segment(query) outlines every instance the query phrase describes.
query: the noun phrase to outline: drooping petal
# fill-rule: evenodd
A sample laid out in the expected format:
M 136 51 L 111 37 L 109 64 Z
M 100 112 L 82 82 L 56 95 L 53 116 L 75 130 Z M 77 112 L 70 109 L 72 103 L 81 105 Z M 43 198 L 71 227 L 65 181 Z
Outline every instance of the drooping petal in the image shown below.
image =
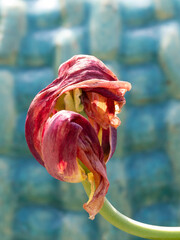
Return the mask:
M 62 110 L 50 118 L 48 120 L 45 126 L 42 143 L 42 157 L 44 161 L 44 164 L 48 172 L 54 177 L 62 181 L 71 182 L 79 182 L 85 180 L 86 178 L 90 178 L 90 183 L 95 185 L 94 191 L 92 187 L 92 193 L 90 198 L 88 202 L 84 206 L 85 210 L 89 213 L 91 220 L 98 213 L 104 202 L 104 198 L 108 190 L 109 183 L 107 178 L 106 167 L 104 162 L 104 158 L 102 149 L 99 143 L 97 135 L 95 131 L 86 118 L 83 117 L 79 114 L 69 111 Z M 86 172 L 82 169 L 81 164 L 87 168 L 89 172 Z

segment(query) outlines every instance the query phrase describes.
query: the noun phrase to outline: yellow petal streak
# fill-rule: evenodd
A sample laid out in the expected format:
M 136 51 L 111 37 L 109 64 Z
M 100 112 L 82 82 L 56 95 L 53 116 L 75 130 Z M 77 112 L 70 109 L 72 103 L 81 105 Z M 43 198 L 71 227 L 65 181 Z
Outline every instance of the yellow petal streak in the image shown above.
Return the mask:
M 102 145 L 102 128 L 101 126 L 98 134 L 98 137 L 100 145 Z
M 89 201 L 88 199 L 87 205 L 92 199 L 95 191 L 95 187 L 94 176 L 92 172 L 88 173 L 88 180 L 91 186 L 91 191 L 89 197 Z

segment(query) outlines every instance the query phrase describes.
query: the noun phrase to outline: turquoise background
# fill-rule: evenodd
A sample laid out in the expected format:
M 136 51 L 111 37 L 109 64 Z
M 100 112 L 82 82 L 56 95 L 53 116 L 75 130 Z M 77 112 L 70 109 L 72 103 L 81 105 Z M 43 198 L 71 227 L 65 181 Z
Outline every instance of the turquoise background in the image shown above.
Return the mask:
M 141 240 L 139 238 L 120 231 L 116 229 L 98 215 L 94 221 L 88 220 L 88 214 L 82 209 L 82 205 L 87 199 L 81 184 L 71 184 L 59 182 L 51 177 L 42 166 L 37 163 L 28 150 L 24 135 L 24 126 L 27 110 L 31 101 L 38 92 L 57 77 L 58 67 L 63 62 L 76 54 L 89 54 L 94 55 L 103 61 L 120 79 L 131 82 L 133 87 L 130 93 L 126 94 L 127 103 L 120 115 L 122 123 L 118 130 L 118 143 L 116 153 L 107 165 L 108 176 L 110 181 L 110 188 L 107 196 L 114 206 L 127 216 L 148 223 L 169 226 L 180 226 L 180 0 L 50 0 L 10 0 L 0 0 L 0 7 L 0 239 L 5 240 L 104 240 Z

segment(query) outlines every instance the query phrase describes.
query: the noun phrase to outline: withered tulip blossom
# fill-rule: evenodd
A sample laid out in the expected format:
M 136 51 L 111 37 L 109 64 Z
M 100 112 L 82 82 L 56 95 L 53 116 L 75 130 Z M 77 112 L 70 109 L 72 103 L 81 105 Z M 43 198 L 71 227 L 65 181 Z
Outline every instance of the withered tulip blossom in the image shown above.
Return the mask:
M 71 182 L 80 182 L 86 179 L 91 183 L 91 193 L 88 202 L 84 204 L 84 208 L 89 214 L 92 220 L 102 207 L 109 184 L 106 171 L 106 163 L 114 153 L 116 145 L 116 128 L 120 125 L 120 121 L 116 114 L 120 112 L 122 107 L 125 103 L 124 93 L 132 88 L 128 82 L 119 81 L 115 75 L 99 60 L 93 56 L 85 55 L 76 55 L 60 66 L 58 76 L 55 80 L 44 89 L 38 93 L 32 102 L 28 111 L 25 129 L 26 139 L 30 150 L 39 163 L 43 165 L 52 176 L 62 181 Z

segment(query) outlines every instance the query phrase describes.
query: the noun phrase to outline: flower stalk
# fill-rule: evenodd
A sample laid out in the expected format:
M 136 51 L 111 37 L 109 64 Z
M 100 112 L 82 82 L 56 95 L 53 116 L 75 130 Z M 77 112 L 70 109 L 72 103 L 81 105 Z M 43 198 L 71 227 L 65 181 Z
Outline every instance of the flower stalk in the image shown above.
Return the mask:
M 142 238 L 158 240 L 179 240 L 180 238 L 180 227 L 165 227 L 146 224 L 136 221 L 124 215 L 114 208 L 110 202 L 105 198 L 104 204 L 100 211 L 101 216 L 114 226 L 119 229 L 128 233 Z M 90 186 L 88 182 L 83 180 L 82 184 L 88 196 L 90 192 Z

